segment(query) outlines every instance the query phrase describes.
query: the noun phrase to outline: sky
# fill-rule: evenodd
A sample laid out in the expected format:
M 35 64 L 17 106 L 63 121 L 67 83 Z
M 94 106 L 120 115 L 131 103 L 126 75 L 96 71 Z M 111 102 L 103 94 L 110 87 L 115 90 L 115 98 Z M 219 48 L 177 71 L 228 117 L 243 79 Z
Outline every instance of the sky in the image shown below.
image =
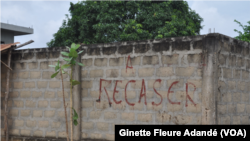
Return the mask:
M 34 42 L 30 44 L 20 48 L 21 49 L 36 48 L 45 48 L 47 47 L 46 43 L 53 39 L 53 34 L 56 33 L 62 24 L 63 20 L 66 19 L 65 13 L 66 14 L 70 15 L 69 10 L 70 2 L 75 3 L 79 0 L 63 1 L 37 1 L 33 0 L 25 1 L 17 0 L 13 1 L 9 0 L 1 0 L 1 22 L 11 24 L 17 25 L 25 27 L 31 27 L 34 29 L 34 33 L 29 35 L 15 36 L 14 42 L 24 43 L 30 40 L 34 40 Z M 236 29 L 243 32 L 241 27 L 234 21 L 235 19 L 240 22 L 244 25 L 247 25 L 247 21 L 250 21 L 250 15 L 249 17 L 250 9 L 250 0 L 241 0 L 233 1 L 227 0 L 216 1 L 212 0 L 208 1 L 200 0 L 187 0 L 188 4 L 190 8 L 200 15 L 204 21 L 200 24 L 204 26 L 200 33 L 201 35 L 208 34 L 209 28 L 211 28 L 211 32 L 214 32 L 215 27 L 215 33 L 220 33 L 232 37 L 239 35 L 233 30 Z

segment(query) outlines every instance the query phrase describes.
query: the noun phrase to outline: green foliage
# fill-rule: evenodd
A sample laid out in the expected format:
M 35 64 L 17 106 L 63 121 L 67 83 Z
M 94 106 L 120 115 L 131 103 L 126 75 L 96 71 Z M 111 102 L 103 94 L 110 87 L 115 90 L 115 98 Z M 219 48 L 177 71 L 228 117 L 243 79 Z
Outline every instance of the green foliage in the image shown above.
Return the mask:
M 65 19 L 62 24 L 57 33 L 54 34 L 54 39 L 47 43 L 48 47 L 68 46 L 72 44 L 76 48 L 78 47 L 71 43 L 82 43 L 86 44 L 101 43 L 105 43 L 127 41 L 131 41 L 151 39 L 157 39 L 169 37 L 184 36 L 197 35 L 202 28 L 201 23 L 203 20 L 198 14 L 191 10 L 186 1 L 82 1 L 75 4 L 70 3 L 69 11 L 71 15 L 70 19 L 67 14 Z M 75 51 L 70 54 L 75 57 Z
M 72 84 L 73 86 L 76 85 L 80 84 L 80 82 L 75 80 L 72 80 Z
M 246 22 L 249 24 L 247 27 L 247 25 L 243 26 L 239 21 L 235 20 L 234 21 L 240 25 L 243 29 L 244 34 L 243 32 L 242 34 L 242 32 L 235 29 L 233 30 L 238 33 L 239 33 L 239 36 L 234 37 L 236 38 L 236 39 L 248 42 L 250 42 L 250 25 L 250 21 Z
M 76 62 L 76 58 L 78 57 L 78 53 L 79 54 L 83 51 L 78 52 L 76 51 L 80 46 L 81 45 L 77 44 L 72 43 L 71 48 L 67 47 L 69 49 L 69 53 L 65 52 L 61 52 L 61 54 L 67 57 L 69 58 L 67 58 L 63 57 L 62 59 L 66 61 L 68 65 L 66 66 L 69 67 L 71 65 L 75 65 L 76 63 L 81 66 L 85 66 L 81 63 L 80 62 Z
M 59 64 L 60 66 L 59 61 L 59 59 L 58 62 L 55 68 L 56 73 L 59 69 L 60 67 Z
M 74 108 L 72 108 L 74 111 L 73 118 L 73 122 L 75 126 L 78 124 L 77 119 L 78 119 L 78 115 Z
M 61 67 L 62 70 L 71 66 L 68 64 L 66 64 L 62 66 Z
M 60 64 L 59 63 L 59 59 L 58 62 L 56 65 L 49 65 L 49 67 L 54 67 L 55 69 L 55 73 L 51 75 L 51 78 L 54 78 L 59 72 Z
M 49 67 L 56 67 L 53 65 L 49 65 Z
M 61 54 L 65 56 L 69 56 L 69 53 L 65 52 L 61 52 Z
M 67 62 L 68 63 L 61 66 L 60 65 L 58 60 L 58 63 L 55 65 L 48 65 L 51 67 L 55 67 L 56 74 L 55 72 L 51 77 L 52 78 L 54 78 L 59 72 L 59 68 L 61 69 L 63 73 L 67 73 L 64 70 L 64 69 L 76 64 L 76 63 L 81 66 L 85 66 L 82 63 L 78 62 L 76 62 L 76 57 L 77 59 L 79 52 L 78 54 L 76 50 L 81 46 L 78 44 L 76 44 L 72 43 L 71 48 L 67 47 L 69 48 L 69 53 L 65 52 L 61 52 L 61 54 L 69 58 L 61 58 Z M 70 80 L 70 81 L 73 87 L 74 86 L 79 84 L 81 83 L 75 80 L 71 79 Z M 82 52 L 81 50 L 80 52 Z
M 80 46 L 80 44 L 71 43 L 71 48 L 67 47 L 69 49 L 69 53 L 67 52 L 61 52 L 61 54 L 69 58 L 62 57 L 61 59 L 65 60 L 67 63 L 61 66 L 60 65 L 59 59 L 58 62 L 54 65 L 49 65 L 49 67 L 54 67 L 55 69 L 55 73 L 51 75 L 51 78 L 57 77 L 56 76 L 60 71 L 64 74 L 67 73 L 63 70 L 71 66 L 71 72 L 73 71 L 73 67 L 72 66 L 76 64 L 76 63 L 81 66 L 85 66 L 82 63 L 78 62 L 76 62 L 76 60 L 78 56 L 82 51 L 78 52 L 76 51 Z M 74 111 L 73 118 L 73 122 L 75 126 L 78 124 L 77 119 L 78 119 L 78 115 L 73 107 L 72 108 Z M 70 77 L 71 90 L 72 90 L 72 87 L 76 85 L 80 84 L 80 82 L 72 79 L 72 74 Z M 67 74 L 69 75 L 68 72 Z
M 60 72 L 57 72 L 53 74 L 52 73 L 51 78 L 53 78 Z

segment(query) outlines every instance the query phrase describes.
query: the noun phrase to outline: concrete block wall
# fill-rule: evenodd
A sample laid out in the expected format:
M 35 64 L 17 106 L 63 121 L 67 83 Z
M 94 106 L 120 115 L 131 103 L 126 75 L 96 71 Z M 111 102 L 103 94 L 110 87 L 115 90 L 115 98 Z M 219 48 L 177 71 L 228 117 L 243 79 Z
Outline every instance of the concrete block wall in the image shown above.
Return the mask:
M 218 113 L 218 124 L 250 124 L 250 51 L 250 43 L 244 42 L 224 36 L 219 36 L 218 43 L 218 47 L 221 48 L 218 58 L 219 67 L 218 72 L 219 79 L 218 82 L 218 98 L 217 96 L 218 103 L 217 107 Z
M 99 55 L 84 54 L 81 62 L 87 66 L 82 68 L 82 138 L 103 139 L 114 140 L 114 124 L 201 124 L 201 97 L 202 75 L 202 48 L 201 43 L 202 37 L 197 37 L 188 39 L 176 38 L 176 42 L 170 39 L 158 41 L 154 40 L 116 44 L 111 44 L 108 46 L 102 45 L 96 46 L 96 50 L 100 50 Z
M 51 75 L 54 73 L 54 69 L 47 66 L 56 63 L 60 54 L 59 51 L 50 52 L 38 49 L 39 50 L 34 50 L 14 51 L 12 55 L 12 63 L 11 67 L 14 71 L 11 71 L 11 80 L 10 85 L 11 87 L 9 95 L 8 110 L 9 108 L 9 118 L 10 122 L 9 127 L 9 131 L 10 135 L 19 136 L 47 137 L 66 137 L 65 130 L 65 119 L 62 94 L 61 83 L 59 75 L 55 78 L 51 79 Z M 69 78 L 64 74 L 65 87 L 65 91 L 66 101 L 69 106 Z M 2 102 L 1 110 L 2 114 L 1 118 L 3 119 L 4 112 L 3 108 L 4 100 L 4 94 L 2 94 L 1 104 Z M 4 76 L 0 79 L 6 81 L 6 76 L 5 72 L 1 72 L 1 76 Z M 3 123 L 2 122 L 1 130 L 3 135 L 4 128 Z M 69 118 L 69 107 L 68 110 L 68 120 Z M 49 54 L 48 59 L 46 54 Z M 6 58 L 3 55 L 2 58 Z M 2 90 L 7 86 L 4 86 Z
M 98 140 L 114 140 L 114 124 L 121 124 L 219 124 L 227 123 L 234 124 L 234 116 L 241 121 L 236 124 L 249 124 L 249 112 L 247 108 L 249 104 L 249 52 L 249 44 L 245 45 L 240 55 L 232 50 L 228 51 L 226 45 L 233 39 L 225 40 L 226 36 L 219 34 L 211 34 L 198 36 L 169 38 L 158 40 L 149 40 L 133 42 L 123 42 L 108 44 L 95 44 L 82 46 L 78 49 L 83 51 L 81 55 L 81 61 L 85 66 L 81 68 L 80 74 L 81 78 L 81 110 L 79 111 L 81 131 L 81 139 Z M 44 138 L 49 139 L 61 139 L 66 137 L 65 130 L 65 124 L 62 93 L 62 84 L 59 76 L 52 79 L 50 77 L 54 72 L 54 68 L 49 68 L 48 65 L 55 64 L 61 55 L 60 51 L 69 51 L 64 47 L 50 49 L 35 49 L 14 51 L 12 55 L 12 67 L 14 70 L 11 76 L 11 85 L 9 103 L 9 127 L 11 137 L 27 137 L 27 140 Z M 66 100 L 69 104 L 69 77 L 64 74 L 64 87 L 67 95 Z M 231 81 L 239 85 L 239 89 L 232 90 L 228 88 Z M 233 65 L 230 65 L 230 59 L 233 58 L 242 60 Z M 4 67 L 1 67 L 1 79 L 3 83 L 6 79 L 4 76 Z M 214 53 L 215 63 L 208 63 L 211 59 L 209 55 Z M 206 75 L 209 68 L 215 68 L 211 76 Z M 229 113 L 233 106 L 240 112 Z M 240 76 L 234 76 L 233 70 L 240 72 Z M 3 97 L 1 97 L 2 106 L 1 111 L 3 120 Z M 240 93 L 241 98 L 236 103 L 234 98 L 239 98 L 238 93 Z M 207 106 L 206 98 L 213 99 Z M 211 46 L 218 52 L 212 52 Z M 210 88 L 214 90 L 211 94 L 209 91 Z M 4 127 L 2 122 L 1 126 L 2 132 Z M 1 88 L 3 88 L 5 84 L 2 83 Z M 61 61 L 62 64 L 66 62 Z

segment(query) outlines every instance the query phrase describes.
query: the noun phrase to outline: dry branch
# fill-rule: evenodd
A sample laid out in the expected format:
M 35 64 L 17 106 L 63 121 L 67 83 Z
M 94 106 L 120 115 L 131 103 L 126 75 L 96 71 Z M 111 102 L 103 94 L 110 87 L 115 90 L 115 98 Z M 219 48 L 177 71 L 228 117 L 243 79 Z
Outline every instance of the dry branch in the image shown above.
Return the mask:
M 35 41 L 31 40 L 29 41 L 24 43 L 13 48 L 14 49 L 16 49 L 22 47 L 31 43 Z
M 65 121 L 66 126 L 67 140 L 68 141 L 69 141 L 68 127 L 67 116 L 66 106 L 65 101 L 64 91 L 63 78 L 62 74 L 62 70 L 60 67 L 60 71 L 62 83 L 62 88 L 63 92 L 62 90 L 63 94 L 63 98 L 64 106 L 65 113 L 65 117 L 66 123 Z

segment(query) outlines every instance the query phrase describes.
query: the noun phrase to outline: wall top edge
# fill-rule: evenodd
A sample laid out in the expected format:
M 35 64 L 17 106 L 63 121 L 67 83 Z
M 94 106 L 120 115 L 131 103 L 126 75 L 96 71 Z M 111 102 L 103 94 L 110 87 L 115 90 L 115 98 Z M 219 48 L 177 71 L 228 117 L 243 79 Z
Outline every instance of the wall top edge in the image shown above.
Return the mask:
M 207 35 L 199 35 L 195 36 L 191 36 L 173 37 L 161 39 L 151 39 L 147 40 L 133 41 L 120 42 L 110 43 L 101 43 L 97 44 L 81 45 L 82 46 L 78 49 L 85 48 L 83 49 L 90 48 L 100 48 L 115 47 L 131 45 L 145 44 L 156 43 L 169 42 L 173 42 L 178 41 L 176 42 L 187 41 L 192 41 L 201 40 Z M 40 52 L 63 51 L 67 51 L 69 50 L 65 47 L 55 47 L 53 48 L 40 48 L 28 49 L 24 49 L 14 50 L 13 53 L 18 53 L 35 52 Z
M 101 48 L 116 47 L 132 45 L 146 44 L 170 42 L 178 42 L 193 41 L 197 41 L 202 40 L 206 37 L 214 37 L 218 39 L 223 41 L 225 40 L 231 42 L 236 42 L 242 44 L 244 44 L 244 46 L 249 46 L 250 48 L 250 43 L 238 40 L 234 38 L 218 33 L 211 33 L 209 34 L 200 35 L 194 36 L 188 36 L 176 37 L 172 37 L 160 39 L 154 39 L 135 41 L 118 42 L 112 43 L 101 43 L 97 44 L 81 45 L 79 49 L 79 50 L 83 49 L 94 48 Z M 39 52 L 54 52 L 63 51 L 67 51 L 69 50 L 65 47 L 56 47 L 52 48 L 38 48 L 32 49 L 14 50 L 13 53 L 22 53 Z

